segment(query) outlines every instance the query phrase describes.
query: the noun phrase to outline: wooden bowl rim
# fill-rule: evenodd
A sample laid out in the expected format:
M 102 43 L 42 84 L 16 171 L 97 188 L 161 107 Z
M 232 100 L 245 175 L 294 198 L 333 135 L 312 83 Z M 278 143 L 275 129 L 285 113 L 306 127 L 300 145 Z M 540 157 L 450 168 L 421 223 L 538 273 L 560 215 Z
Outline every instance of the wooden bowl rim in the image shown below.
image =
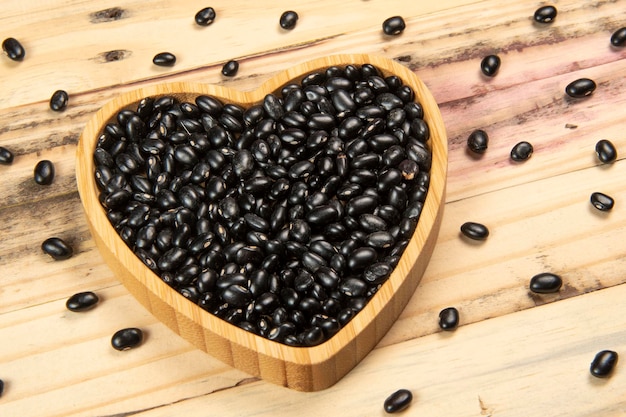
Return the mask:
M 415 263 L 420 259 L 427 262 L 433 252 L 423 253 L 424 245 L 431 233 L 438 233 L 438 223 L 444 199 L 447 170 L 447 138 L 441 114 L 434 98 L 423 82 L 408 68 L 389 59 L 378 56 L 363 54 L 340 54 L 316 59 L 296 65 L 273 76 L 253 91 L 241 91 L 218 85 L 182 82 L 149 85 L 117 96 L 108 102 L 91 117 L 80 137 L 77 149 L 76 177 L 79 193 L 88 221 L 98 235 L 126 269 L 143 271 L 134 278 L 152 292 L 159 295 L 172 308 L 204 328 L 226 338 L 231 342 L 282 361 L 305 365 L 321 364 L 358 338 L 365 328 L 375 322 L 377 314 L 391 299 Z M 414 89 L 416 98 L 422 105 L 431 134 L 429 142 L 433 156 L 429 189 L 417 227 L 399 263 L 390 277 L 357 315 L 335 335 L 321 344 L 311 347 L 294 347 L 275 342 L 232 325 L 204 310 L 182 296 L 146 267 L 122 240 L 110 224 L 98 199 L 98 190 L 95 183 L 93 154 L 98 137 L 106 123 L 113 120 L 119 110 L 136 105 L 142 98 L 176 94 L 181 100 L 190 100 L 201 94 L 213 95 L 225 102 L 237 103 L 247 106 L 261 102 L 266 94 L 277 91 L 286 84 L 299 80 L 309 73 L 333 66 L 362 65 L 367 63 L 374 65 L 386 75 L 395 74 Z M 412 286 L 411 294 L 419 282 L 420 276 Z M 404 307 L 395 313 L 396 319 Z

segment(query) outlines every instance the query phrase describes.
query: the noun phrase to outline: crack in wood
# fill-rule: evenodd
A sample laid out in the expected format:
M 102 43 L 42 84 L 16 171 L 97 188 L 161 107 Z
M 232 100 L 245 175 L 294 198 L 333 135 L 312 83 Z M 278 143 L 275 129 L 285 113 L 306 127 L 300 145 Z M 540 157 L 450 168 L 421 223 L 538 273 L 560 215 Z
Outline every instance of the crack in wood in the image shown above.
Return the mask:
M 169 403 L 156 405 L 142 409 L 119 413 L 108 415 L 102 415 L 96 417 L 128 417 L 132 416 L 149 411 L 156 410 L 164 407 L 168 407 L 179 403 L 197 398 L 199 398 L 223 391 L 239 387 L 240 386 L 259 381 L 261 378 L 253 377 L 249 377 L 240 380 L 232 386 L 228 386 L 216 389 L 207 393 L 204 393 L 193 396 L 182 398 L 175 401 Z

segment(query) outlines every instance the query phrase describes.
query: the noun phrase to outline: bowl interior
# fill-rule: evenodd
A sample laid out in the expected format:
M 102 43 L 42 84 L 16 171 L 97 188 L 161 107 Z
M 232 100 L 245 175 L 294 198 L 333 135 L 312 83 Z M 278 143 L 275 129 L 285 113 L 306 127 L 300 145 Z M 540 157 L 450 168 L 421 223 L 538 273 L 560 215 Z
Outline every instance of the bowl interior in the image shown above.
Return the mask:
M 221 86 L 190 83 L 175 83 L 152 85 L 122 94 L 104 105 L 90 120 L 83 131 L 78 145 L 76 175 L 79 192 L 90 230 L 100 252 L 117 277 L 146 308 L 174 331 L 198 347 L 230 365 L 271 382 L 298 390 L 313 391 L 325 388 L 335 383 L 361 360 L 387 332 L 412 295 L 426 267 L 432 253 L 442 217 L 447 170 L 447 140 L 444 125 L 436 102 L 422 81 L 407 68 L 391 60 L 376 56 L 354 54 L 325 57 L 300 64 L 275 75 L 253 91 L 243 92 Z M 267 339 L 244 330 L 213 315 L 183 297 L 143 264 L 123 241 L 111 225 L 98 199 L 99 192 L 94 177 L 95 165 L 93 156 L 97 141 L 106 124 L 115 119 L 117 113 L 123 109 L 135 109 L 142 98 L 170 95 L 182 101 L 192 101 L 199 95 L 212 95 L 223 102 L 246 106 L 261 103 L 266 94 L 277 92 L 286 84 L 299 81 L 307 74 L 333 66 L 359 65 L 370 63 L 387 75 L 396 75 L 413 88 L 416 98 L 424 108 L 424 119 L 430 127 L 429 145 L 432 152 L 431 178 L 425 203 L 416 230 L 393 273 L 359 313 L 336 334 L 322 344 L 311 347 L 293 347 Z

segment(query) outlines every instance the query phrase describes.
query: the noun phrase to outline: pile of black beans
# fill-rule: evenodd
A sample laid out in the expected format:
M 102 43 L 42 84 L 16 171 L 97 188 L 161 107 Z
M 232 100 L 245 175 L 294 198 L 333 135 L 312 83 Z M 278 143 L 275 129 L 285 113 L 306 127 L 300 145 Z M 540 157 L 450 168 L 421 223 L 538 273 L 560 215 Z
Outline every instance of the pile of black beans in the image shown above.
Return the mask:
M 374 65 L 331 67 L 307 75 L 298 83 L 291 83 L 248 109 L 204 95 L 184 103 L 171 96 L 144 98 L 134 110 L 121 110 L 100 135 L 94 155 L 96 180 L 107 216 L 123 240 L 146 265 L 183 296 L 213 314 L 245 330 L 291 346 L 314 346 L 330 338 L 365 306 L 395 268 L 416 227 L 429 186 L 432 154 L 428 144 L 430 131 L 413 90 L 396 76 L 385 76 Z

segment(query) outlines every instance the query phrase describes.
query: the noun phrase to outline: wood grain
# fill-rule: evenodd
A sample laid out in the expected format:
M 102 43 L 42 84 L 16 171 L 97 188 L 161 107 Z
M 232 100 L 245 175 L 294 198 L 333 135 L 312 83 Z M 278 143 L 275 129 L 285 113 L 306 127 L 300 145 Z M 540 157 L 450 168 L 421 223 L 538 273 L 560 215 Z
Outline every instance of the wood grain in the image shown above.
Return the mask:
M 416 398 L 406 415 L 524 415 L 613 416 L 625 414 L 623 369 L 619 363 L 614 376 L 606 381 L 589 380 L 587 366 L 598 349 L 613 348 L 623 356 L 621 312 L 624 262 L 623 160 L 624 50 L 608 46 L 610 34 L 625 23 L 626 4 L 620 0 L 554 2 L 560 13 L 552 25 L 533 25 L 531 15 L 541 2 L 451 1 L 409 3 L 353 0 L 341 3 L 351 13 L 333 14 L 334 2 L 274 3 L 297 11 L 302 16 L 296 29 L 262 47 L 255 42 L 237 46 L 224 32 L 195 30 L 204 42 L 164 43 L 178 37 L 174 32 L 143 30 L 149 27 L 179 27 L 178 18 L 186 24 L 205 3 L 192 1 L 148 7 L 142 2 L 45 1 L 4 1 L 0 21 L 7 36 L 17 36 L 27 48 L 27 60 L 17 64 L 0 55 L 0 144 L 17 153 L 13 166 L 0 166 L 0 266 L 0 330 L 4 343 L 0 344 L 0 376 L 7 384 L 0 402 L 0 415 L 64 416 L 129 415 L 207 415 L 290 415 L 318 409 L 320 401 L 333 404 L 345 415 L 383 415 L 381 404 L 392 387 L 412 387 Z M 115 279 L 90 239 L 76 191 L 72 166 L 80 132 L 96 110 L 117 95 L 158 82 L 212 83 L 250 91 L 283 69 L 315 57 L 338 53 L 370 53 L 394 59 L 416 72 L 439 102 L 449 139 L 449 172 L 446 204 L 441 231 L 431 262 L 404 312 L 375 350 L 336 386 L 314 394 L 296 393 L 253 379 L 194 348 L 150 316 Z M 238 10 L 225 27 L 241 39 L 263 33 L 245 29 L 269 5 L 235 1 L 214 6 L 224 14 L 232 7 Z M 146 325 L 151 334 L 143 348 L 118 357 L 106 349 L 113 330 L 135 324 Z M 538 271 L 554 269 L 563 273 L 566 284 L 562 293 L 538 298 L 527 293 L 527 279 Z M 39 244 L 53 232 L 78 241 L 78 256 L 56 264 L 40 252 Z M 53 155 L 64 168 L 52 187 L 40 190 L 30 184 L 33 164 L 43 155 Z M 87 289 L 103 294 L 105 302 L 87 316 L 72 316 L 64 311 L 63 303 L 71 293 Z M 562 91 L 568 82 L 584 75 L 602 80 L 593 96 L 584 101 L 567 101 Z M 459 238 L 458 227 L 470 217 L 489 225 L 494 239 L 472 246 Z M 490 150 L 478 160 L 465 152 L 465 139 L 475 127 L 489 131 Z M 435 320 L 439 309 L 455 305 L 461 310 L 461 327 L 454 334 L 440 334 Z M 618 146 L 619 160 L 607 168 L 598 165 L 592 148 L 600 138 L 609 138 Z M 588 196 L 592 190 L 605 190 L 618 200 L 614 212 L 604 216 L 589 209 Z M 534 143 L 536 152 L 526 164 L 509 164 L 507 151 L 522 138 Z M 380 22 L 392 14 L 402 14 L 408 26 L 398 38 L 381 37 Z M 70 91 L 70 106 L 62 115 L 50 111 L 46 103 L 52 92 L 61 85 Z M 496 78 L 486 79 L 478 72 L 481 57 L 495 51 L 504 62 Z M 170 47 L 181 59 L 171 70 L 152 67 L 151 56 Z M 134 11 L 123 19 L 91 23 L 90 13 L 112 7 Z M 220 75 L 221 63 L 236 56 L 241 64 L 238 76 L 228 80 Z M 292 42 L 313 9 L 319 16 L 306 36 Z M 126 50 L 119 61 L 102 62 L 103 51 Z M 462 336 L 476 328 L 484 328 L 473 342 Z M 342 31 L 341 16 L 352 14 L 351 26 Z M 94 341 L 74 348 L 72 343 L 83 337 Z M 335 32 L 327 31 L 326 21 L 336 24 Z M 266 19 L 275 27 L 278 16 Z M 70 332 L 76 339 L 62 340 Z M 247 48 L 249 55 L 234 53 Z

